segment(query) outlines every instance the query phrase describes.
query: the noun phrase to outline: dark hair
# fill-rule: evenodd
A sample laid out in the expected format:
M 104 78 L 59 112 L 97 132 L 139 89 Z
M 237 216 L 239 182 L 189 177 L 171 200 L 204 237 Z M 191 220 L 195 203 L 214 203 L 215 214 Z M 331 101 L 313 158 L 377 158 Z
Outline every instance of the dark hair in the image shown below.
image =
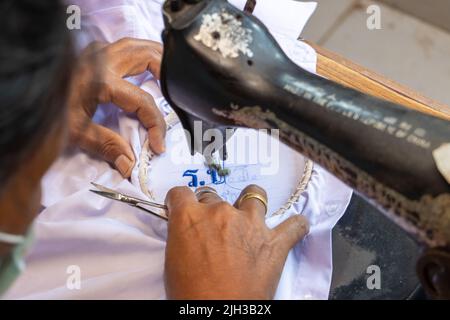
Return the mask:
M 59 0 L 1 0 L 0 5 L 0 157 L 0 190 L 20 163 L 39 145 L 60 118 L 64 115 L 66 95 L 70 78 L 70 63 L 72 59 L 72 49 L 69 32 L 66 26 L 66 9 Z

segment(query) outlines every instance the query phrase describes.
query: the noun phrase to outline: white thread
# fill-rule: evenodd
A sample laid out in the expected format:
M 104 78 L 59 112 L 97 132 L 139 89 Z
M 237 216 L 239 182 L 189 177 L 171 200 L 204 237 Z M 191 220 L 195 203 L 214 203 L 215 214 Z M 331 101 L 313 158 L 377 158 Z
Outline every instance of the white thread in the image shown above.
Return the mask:
M 311 178 L 314 164 L 311 160 L 307 159 L 305 159 L 305 166 L 303 174 L 295 190 L 290 197 L 286 203 L 286 204 L 269 216 L 283 215 L 281 214 L 283 214 L 292 207 L 292 205 L 298 201 L 301 195 L 306 189 Z
M 146 139 L 142 147 L 139 159 L 139 171 L 138 176 L 140 187 L 143 193 L 152 200 L 154 201 L 155 199 L 153 191 L 148 188 L 148 174 L 151 167 L 151 161 L 154 155 L 150 148 L 148 139 Z M 173 127 L 180 121 L 174 111 L 170 111 L 165 117 L 166 127 L 168 131 Z

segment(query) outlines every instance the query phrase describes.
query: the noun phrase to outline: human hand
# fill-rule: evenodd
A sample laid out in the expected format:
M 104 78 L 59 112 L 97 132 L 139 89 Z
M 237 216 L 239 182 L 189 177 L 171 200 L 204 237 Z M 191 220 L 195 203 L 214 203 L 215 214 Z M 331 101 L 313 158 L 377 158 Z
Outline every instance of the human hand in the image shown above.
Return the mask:
M 162 46 L 158 43 L 146 40 L 125 38 L 111 44 L 107 44 L 95 42 L 86 48 L 81 55 L 72 80 L 71 91 L 69 97 L 69 128 L 71 145 L 76 145 L 91 154 L 101 157 L 112 165 L 127 179 L 130 175 L 135 163 L 134 155 L 130 145 L 126 140 L 114 131 L 95 123 L 91 120 L 99 104 L 112 102 L 125 111 L 136 114 L 141 123 L 148 129 L 148 136 L 150 147 L 155 153 L 159 154 L 165 151 L 164 139 L 166 130 L 165 122 L 151 95 L 122 78 L 137 75 L 149 70 L 159 80 L 162 52 Z
M 303 216 L 299 215 L 290 218 L 271 231 L 265 224 L 266 207 L 260 200 L 253 198 L 238 202 L 245 194 L 256 193 L 267 199 L 264 189 L 253 185 L 244 189 L 234 207 L 224 201 L 215 193 L 208 192 L 196 195 L 188 188 L 181 187 L 172 189 L 168 194 L 166 200 L 169 211 L 168 239 L 166 248 L 165 279 L 167 295 L 171 299 L 273 299 L 289 250 L 309 232 L 309 224 Z

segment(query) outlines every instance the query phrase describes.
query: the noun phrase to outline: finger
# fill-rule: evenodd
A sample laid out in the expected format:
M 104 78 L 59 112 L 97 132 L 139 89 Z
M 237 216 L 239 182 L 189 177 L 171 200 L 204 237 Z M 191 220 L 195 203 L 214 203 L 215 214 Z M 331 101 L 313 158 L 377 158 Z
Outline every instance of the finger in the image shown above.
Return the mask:
M 165 152 L 165 146 L 166 124 L 160 111 L 157 107 L 152 96 L 143 90 L 123 79 L 119 79 L 115 80 L 111 80 L 110 87 L 111 97 L 111 101 L 127 112 L 135 113 L 142 124 L 148 131 L 149 145 L 152 151 L 158 154 Z
M 95 53 L 108 46 L 108 43 L 104 42 L 96 41 L 92 41 L 81 53 L 86 55 Z
M 286 254 L 292 247 L 306 236 L 309 232 L 309 222 L 304 216 L 300 215 L 296 215 L 291 217 L 285 221 L 275 228 L 273 230 L 275 237 Z
M 262 188 L 256 185 L 249 185 L 243 190 L 234 205 L 236 208 L 251 214 L 261 219 L 264 219 L 267 212 L 267 209 L 264 203 L 260 200 L 256 198 L 251 198 L 243 199 L 247 196 L 245 195 L 254 194 L 258 195 L 263 198 L 267 201 L 267 195 L 266 191 Z
M 200 203 L 207 204 L 212 204 L 221 202 L 224 200 L 216 193 L 218 192 L 214 189 L 206 186 L 207 187 L 202 187 L 198 188 L 195 192 L 196 197 Z
M 193 192 L 187 187 L 175 187 L 168 192 L 166 196 L 165 203 L 168 208 L 168 215 L 176 213 L 180 211 L 179 209 L 189 207 L 193 205 L 199 203 Z
M 135 159 L 130 145 L 117 133 L 109 129 L 94 123 L 90 123 L 82 132 L 77 134 L 77 142 L 80 147 L 89 153 L 100 157 L 108 162 L 116 168 L 121 173 L 124 178 L 129 178 L 135 163 Z
M 146 39 L 142 39 L 130 37 L 124 37 L 110 44 L 112 51 L 120 51 L 127 48 L 133 48 L 141 46 L 145 46 L 147 47 L 155 50 L 162 54 L 163 52 L 163 47 L 161 43 L 159 42 L 154 41 Z
M 124 38 L 110 45 L 107 49 L 111 56 L 116 59 L 116 70 L 121 77 L 131 76 L 140 74 L 146 71 L 150 71 L 158 80 L 160 77 L 160 71 L 163 48 L 161 44 L 153 41 L 140 39 L 128 38 Z

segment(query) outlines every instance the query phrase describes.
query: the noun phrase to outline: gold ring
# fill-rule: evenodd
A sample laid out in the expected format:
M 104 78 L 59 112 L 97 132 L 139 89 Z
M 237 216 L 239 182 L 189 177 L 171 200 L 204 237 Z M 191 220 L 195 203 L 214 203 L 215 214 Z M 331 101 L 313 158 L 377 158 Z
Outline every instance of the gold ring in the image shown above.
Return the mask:
M 265 209 L 265 213 L 267 213 L 268 209 L 268 203 L 267 199 L 263 196 L 257 193 L 250 192 L 243 195 L 243 197 L 239 200 L 238 205 L 239 209 L 243 201 L 251 199 L 256 199 L 258 200 L 264 205 Z
M 198 199 L 201 195 L 205 194 L 210 193 L 218 195 L 218 193 L 214 188 L 206 186 L 204 186 L 196 189 L 194 193 Z

